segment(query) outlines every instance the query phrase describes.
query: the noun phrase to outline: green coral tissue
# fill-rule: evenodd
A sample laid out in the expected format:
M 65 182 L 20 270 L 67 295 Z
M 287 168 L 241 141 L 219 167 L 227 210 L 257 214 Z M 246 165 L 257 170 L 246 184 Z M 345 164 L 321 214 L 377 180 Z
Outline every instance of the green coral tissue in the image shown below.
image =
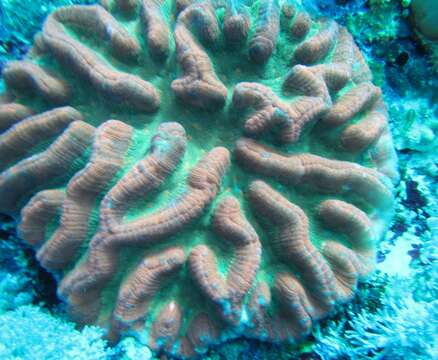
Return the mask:
M 155 352 L 187 359 L 207 350 L 210 345 L 240 336 L 281 343 L 300 343 L 311 331 L 313 326 L 355 295 L 357 284 L 374 270 L 376 243 L 385 232 L 393 211 L 393 186 L 398 180 L 396 160 L 381 90 L 372 83 L 371 72 L 348 30 L 327 18 L 312 18 L 293 1 L 261 0 L 257 1 L 113 0 L 96 5 L 62 7 L 49 15 L 25 60 L 9 62 L 2 73 L 7 89 L 0 99 L 0 211 L 17 219 L 19 236 L 34 247 L 40 264 L 59 278 L 58 294 L 67 304 L 70 318 L 80 325 L 99 325 L 113 344 L 130 334 Z

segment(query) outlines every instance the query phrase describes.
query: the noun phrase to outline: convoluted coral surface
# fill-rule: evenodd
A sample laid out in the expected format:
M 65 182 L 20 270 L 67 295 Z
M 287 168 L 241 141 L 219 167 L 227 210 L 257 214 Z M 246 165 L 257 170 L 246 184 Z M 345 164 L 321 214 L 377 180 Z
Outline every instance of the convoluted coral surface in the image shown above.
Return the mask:
M 348 32 L 330 19 L 312 19 L 292 2 L 267 0 L 251 2 L 203 1 L 113 0 L 98 5 L 62 7 L 49 16 L 26 60 L 9 63 L 2 74 L 8 89 L 0 103 L 0 211 L 13 215 L 19 222 L 19 235 L 36 248 L 39 262 L 59 277 L 59 295 L 67 302 L 71 317 L 80 324 L 97 324 L 107 329 L 111 341 L 132 333 L 157 352 L 163 351 L 179 357 L 190 357 L 205 350 L 210 344 L 241 335 L 276 342 L 299 342 L 311 331 L 312 325 L 351 297 L 359 281 L 373 270 L 375 243 L 385 230 L 392 211 L 392 184 L 397 181 L 396 162 L 380 89 L 372 84 L 370 71 Z

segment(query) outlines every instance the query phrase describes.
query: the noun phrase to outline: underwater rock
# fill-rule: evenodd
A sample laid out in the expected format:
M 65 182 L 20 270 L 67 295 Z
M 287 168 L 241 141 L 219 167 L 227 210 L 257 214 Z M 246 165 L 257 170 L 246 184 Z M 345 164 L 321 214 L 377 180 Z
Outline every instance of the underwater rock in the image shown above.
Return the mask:
M 243 335 L 273 342 L 300 342 L 310 333 L 312 326 L 354 295 L 358 283 L 372 271 L 375 260 L 375 244 L 385 231 L 393 211 L 393 183 L 398 182 L 396 159 L 380 89 L 373 85 L 371 73 L 348 30 L 327 19 L 313 20 L 291 1 L 262 0 L 251 5 L 234 6 L 234 2 L 147 1 L 115 0 L 92 6 L 62 7 L 49 16 L 26 60 L 9 64 L 3 72 L 8 91 L 0 98 L 0 211 L 16 217 L 20 236 L 36 248 L 38 261 L 59 278 L 59 295 L 67 303 L 71 318 L 80 324 L 94 324 L 105 328 L 114 343 L 127 334 L 135 336 L 154 350 L 185 358 L 204 352 L 212 344 Z
M 422 46 L 427 50 L 430 64 L 435 74 L 438 72 L 438 27 L 436 20 L 438 13 L 438 8 L 435 0 L 413 0 L 411 5 L 412 11 L 412 21 L 417 31 L 418 39 Z
M 438 41 L 438 27 L 436 23 L 436 18 L 438 15 L 438 8 L 436 2 L 433 0 L 413 0 L 411 4 L 415 23 L 421 33 L 427 38 L 434 41 Z

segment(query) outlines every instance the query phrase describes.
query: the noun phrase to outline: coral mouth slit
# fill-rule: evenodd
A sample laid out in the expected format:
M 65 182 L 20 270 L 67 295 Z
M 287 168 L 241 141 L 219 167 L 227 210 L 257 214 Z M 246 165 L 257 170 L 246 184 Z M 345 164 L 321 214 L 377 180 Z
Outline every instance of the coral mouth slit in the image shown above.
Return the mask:
M 43 267 L 59 275 L 58 294 L 67 304 L 70 317 L 80 325 L 95 324 L 104 327 L 113 344 L 126 335 L 135 336 L 157 353 L 164 353 L 177 358 L 191 358 L 228 339 L 243 336 L 274 342 L 298 343 L 308 335 L 314 324 L 352 297 L 359 282 L 373 270 L 375 245 L 384 232 L 392 213 L 393 185 L 399 178 L 381 90 L 372 84 L 371 71 L 347 30 L 328 19 L 313 19 L 292 0 L 225 1 L 155 0 L 104 0 L 100 5 L 63 7 L 50 14 L 26 59 L 8 64 L 3 73 L 7 91 L 0 98 L 0 211 L 17 218 L 19 236 L 36 248 L 36 255 Z

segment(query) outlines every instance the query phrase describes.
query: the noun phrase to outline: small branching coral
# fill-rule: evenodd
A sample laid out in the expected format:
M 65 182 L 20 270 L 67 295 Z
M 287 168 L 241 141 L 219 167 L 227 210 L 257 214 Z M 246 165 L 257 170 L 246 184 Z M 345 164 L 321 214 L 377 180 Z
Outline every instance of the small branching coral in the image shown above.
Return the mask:
M 24 359 L 41 359 L 54 360 L 59 359 L 74 360 L 105 360 L 110 358 L 115 352 L 107 347 L 107 341 L 102 339 L 103 333 L 101 328 L 88 326 L 79 331 L 74 328 L 74 324 L 54 317 L 45 310 L 33 305 L 19 306 L 16 310 L 0 314 L 0 357 L 5 360 Z
M 392 211 L 392 184 L 397 181 L 396 161 L 380 89 L 373 85 L 370 71 L 349 33 L 330 19 L 312 19 L 292 2 L 265 0 L 255 2 L 116 0 L 93 6 L 62 7 L 49 16 L 26 60 L 10 63 L 3 72 L 7 88 L 0 105 L 0 210 L 18 219 L 20 236 L 35 247 L 40 263 L 59 277 L 59 295 L 67 302 L 71 318 L 80 324 L 96 324 L 104 327 L 113 342 L 130 333 L 155 350 L 186 359 L 206 350 L 209 345 L 242 335 L 274 342 L 299 342 L 310 332 L 314 324 L 352 297 L 358 282 L 373 270 L 375 243 L 384 232 Z
M 313 350 L 324 360 L 331 360 L 343 358 L 354 359 L 435 359 L 438 355 L 438 346 L 433 340 L 438 329 L 437 313 L 438 309 L 438 302 L 436 298 L 430 299 L 415 299 L 411 291 L 418 286 L 417 282 L 422 279 L 421 275 L 412 279 L 406 278 L 393 277 L 386 280 L 387 284 L 385 291 L 378 292 L 376 285 L 383 277 L 380 273 L 380 277 L 376 275 L 368 285 L 371 290 L 362 289 L 358 295 L 363 299 L 373 299 L 369 291 L 377 293 L 377 303 L 370 306 L 366 304 L 356 304 L 348 305 L 344 316 L 349 319 L 329 320 L 324 327 L 318 327 L 314 333 L 318 341 Z

